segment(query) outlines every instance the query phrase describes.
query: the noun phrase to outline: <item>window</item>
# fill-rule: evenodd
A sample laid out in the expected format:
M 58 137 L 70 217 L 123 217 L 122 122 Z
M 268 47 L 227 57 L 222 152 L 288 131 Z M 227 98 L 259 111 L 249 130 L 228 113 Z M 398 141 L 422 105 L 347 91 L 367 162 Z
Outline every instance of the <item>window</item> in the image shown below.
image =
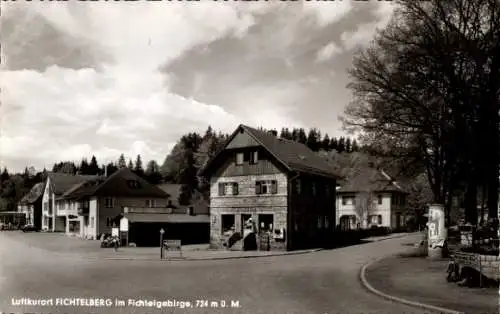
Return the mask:
M 238 183 L 232 182 L 225 182 L 223 183 L 219 183 L 219 196 L 230 195 L 237 195 L 239 194 Z
M 259 232 L 272 232 L 273 228 L 273 214 L 259 214 L 258 218 L 259 224 Z
M 378 195 L 378 204 L 381 205 L 382 205 L 382 195 Z
M 329 228 L 329 219 L 326 215 L 324 218 L 324 224 L 325 228 Z
M 141 187 L 139 182 L 136 180 L 127 180 L 127 184 L 129 188 L 135 189 L 139 189 Z
M 168 207 L 172 207 L 173 205 L 172 200 L 168 200 L 167 208 Z
M 263 180 L 261 181 L 256 181 L 255 190 L 256 194 L 277 194 L 277 181 L 275 180 Z
M 370 214 L 369 219 L 370 224 L 377 225 L 381 225 L 382 223 L 382 215 L 371 215 Z
M 114 207 L 113 197 L 112 199 L 112 197 L 108 197 L 106 198 L 105 199 L 105 206 L 106 208 L 110 208 Z
M 311 192 L 314 197 L 317 193 L 316 188 L 316 184 L 317 183 L 313 182 L 311 184 Z
M 146 207 L 151 208 L 156 206 L 155 201 L 156 200 L 146 200 Z
M 237 153 L 236 156 L 236 165 L 243 165 L 244 161 L 244 154 L 242 153 Z
M 235 225 L 235 215 L 226 214 L 222 214 L 224 215 L 221 215 L 221 233 L 224 234 L 229 232 L 234 231 Z
M 342 205 L 354 205 L 354 197 L 350 196 L 342 196 Z
M 106 220 L 106 226 L 109 227 L 114 227 L 115 223 L 115 219 L 111 217 L 107 217 Z
M 323 216 L 317 216 L 317 227 L 318 229 L 322 229 L 323 227 Z
M 298 195 L 302 194 L 301 193 L 301 180 L 299 179 L 298 178 L 295 182 L 295 193 Z
M 251 152 L 250 155 L 249 163 L 252 164 L 257 164 L 258 162 L 258 151 L 253 151 L 255 152 Z

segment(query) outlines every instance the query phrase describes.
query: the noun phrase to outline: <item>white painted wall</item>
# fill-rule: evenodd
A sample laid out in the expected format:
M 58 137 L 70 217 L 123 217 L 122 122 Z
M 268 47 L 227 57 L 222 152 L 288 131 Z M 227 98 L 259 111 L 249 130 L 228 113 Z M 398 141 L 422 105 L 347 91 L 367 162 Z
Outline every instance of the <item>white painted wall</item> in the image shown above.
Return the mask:
M 99 217 L 98 216 L 98 203 L 97 198 L 92 198 L 89 203 L 89 208 L 88 225 L 83 229 L 85 229 L 85 233 L 84 235 L 86 238 L 97 239 L 97 227 L 99 222 L 98 221 Z
M 378 195 L 375 195 L 375 210 L 369 215 L 382 215 L 382 224 L 378 226 L 387 227 L 391 227 L 391 221 L 392 223 L 391 214 L 391 193 L 381 193 L 382 199 L 382 204 L 378 204 Z M 355 208 L 355 204 L 350 204 L 342 205 L 342 196 L 346 194 L 337 194 L 337 209 L 336 224 L 340 226 L 340 218 L 344 215 L 356 215 Z
M 55 198 L 52 192 L 51 191 L 50 184 L 51 186 L 50 178 L 47 178 L 47 180 L 42 198 L 42 230 L 51 231 L 54 231 L 55 225 L 55 218 L 56 214 L 55 203 Z M 48 207 L 46 210 L 46 204 L 48 204 L 51 195 L 52 193 L 52 205 L 53 210 L 52 215 L 49 216 Z M 45 218 L 51 218 L 52 220 L 52 228 L 49 230 L 49 226 L 46 220 L 48 220 Z

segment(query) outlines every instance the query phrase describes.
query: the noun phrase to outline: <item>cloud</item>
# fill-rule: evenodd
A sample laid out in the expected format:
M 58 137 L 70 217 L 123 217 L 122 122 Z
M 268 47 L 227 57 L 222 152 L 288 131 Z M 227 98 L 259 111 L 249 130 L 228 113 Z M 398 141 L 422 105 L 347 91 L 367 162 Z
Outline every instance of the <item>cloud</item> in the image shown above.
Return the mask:
M 352 2 L 259 2 L 245 3 L 200 1 L 186 5 L 180 2 L 138 2 L 117 4 L 105 2 L 99 4 L 70 1 L 54 3 L 14 2 L 2 3 L 2 58 L 4 70 L 0 78 L 2 91 L 0 153 L 9 168 L 20 170 L 28 163 L 39 168 L 63 159 L 76 160 L 94 153 L 101 162 L 116 159 L 121 152 L 131 159 L 140 152 L 144 161 L 154 159 L 161 162 L 182 134 L 194 131 L 203 132 L 209 124 L 224 132 L 230 132 L 239 122 L 270 127 L 311 125 L 303 119 L 321 106 L 319 99 L 331 100 L 330 73 L 336 69 L 324 69 L 315 62 L 316 57 L 324 61 L 338 52 L 331 33 L 353 10 Z M 188 76 L 179 78 L 175 69 L 163 70 L 180 58 L 185 60 L 184 69 Z M 218 43 L 238 43 L 228 49 Z M 322 110 L 320 115 L 327 116 L 333 112 Z M 185 86 L 181 93 L 179 86 Z
M 362 47 L 367 45 L 373 38 L 378 29 L 384 28 L 389 22 L 391 18 L 395 8 L 395 4 L 388 2 L 378 2 L 371 5 L 376 6 L 372 12 L 373 20 L 368 23 L 363 23 L 359 24 L 355 30 L 342 33 L 341 38 L 343 45 L 346 50 L 351 50 L 357 47 Z
M 335 55 L 343 51 L 342 50 L 342 49 L 333 42 L 330 42 L 318 51 L 317 58 L 317 62 L 322 62 L 326 61 L 330 59 Z

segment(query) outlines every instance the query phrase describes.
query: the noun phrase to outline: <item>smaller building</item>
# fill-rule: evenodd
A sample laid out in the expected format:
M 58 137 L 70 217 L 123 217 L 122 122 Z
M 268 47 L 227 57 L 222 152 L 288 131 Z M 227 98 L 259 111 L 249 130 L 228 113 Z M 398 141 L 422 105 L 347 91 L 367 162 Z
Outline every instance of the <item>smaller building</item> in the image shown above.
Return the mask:
M 170 239 L 181 240 L 182 245 L 197 244 L 204 244 L 209 242 L 210 226 L 210 218 L 208 214 L 200 214 L 172 213 L 170 208 L 158 208 L 153 210 L 148 208 L 126 208 L 123 216 L 128 223 L 128 242 L 133 243 L 137 246 L 159 246 L 160 229 L 164 230 L 163 240 Z
M 73 204 L 64 202 L 61 197 L 64 193 L 76 185 L 91 180 L 97 179 L 99 176 L 81 175 L 75 175 L 63 173 L 49 172 L 47 178 L 42 198 L 42 230 L 54 232 L 64 232 L 66 229 L 66 225 L 68 218 L 68 211 L 71 213 L 76 213 L 76 207 L 71 209 L 67 207 Z
M 26 218 L 26 224 L 35 226 L 36 230 L 41 230 L 42 226 L 42 199 L 45 186 L 45 182 L 41 182 L 34 185 L 30 191 L 19 201 L 18 206 L 18 212 L 24 214 Z
M 122 168 L 106 178 L 98 178 L 77 184 L 67 191 L 58 201 L 68 204 L 71 208 L 75 208 L 76 212 L 71 211 L 73 218 L 69 217 L 68 221 L 67 232 L 76 234 L 87 239 L 99 239 L 100 235 L 105 234 L 111 234 L 112 228 L 118 226 L 121 218 L 125 213 L 125 208 L 147 208 L 153 210 L 159 208 L 165 210 L 167 207 L 168 194 L 137 175 L 127 168 Z
M 351 178 L 340 185 L 337 189 L 337 226 L 343 229 L 368 228 L 374 226 L 395 229 L 405 226 L 406 222 L 405 212 L 406 208 L 406 199 L 408 194 L 395 179 L 390 176 L 383 170 L 376 167 L 372 164 L 368 164 L 367 166 L 362 168 Z

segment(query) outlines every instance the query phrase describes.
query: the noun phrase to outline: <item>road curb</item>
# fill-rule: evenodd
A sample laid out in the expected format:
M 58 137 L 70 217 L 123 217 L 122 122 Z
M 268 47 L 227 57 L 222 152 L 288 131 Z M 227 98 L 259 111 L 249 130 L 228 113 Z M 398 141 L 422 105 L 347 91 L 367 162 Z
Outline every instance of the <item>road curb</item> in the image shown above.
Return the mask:
M 369 267 L 382 260 L 391 257 L 399 255 L 394 253 L 393 255 L 385 256 L 374 260 L 364 265 L 361 269 L 359 277 L 361 282 L 365 289 L 376 295 L 389 300 L 407 305 L 416 307 L 431 311 L 448 314 L 466 314 L 463 312 L 457 311 L 445 308 L 435 306 L 423 303 L 408 300 L 387 294 L 381 291 L 374 288 L 368 281 L 366 277 L 366 272 Z
M 172 262 L 181 261 L 200 261 L 221 260 L 240 259 L 259 258 L 280 256 L 297 255 L 303 255 L 321 251 L 324 249 L 316 249 L 312 250 L 297 252 L 292 252 L 283 254 L 275 253 L 277 254 L 260 255 L 238 256 L 221 257 L 201 258 L 167 258 L 162 260 L 158 259 L 154 259 L 150 258 L 144 259 L 132 257 L 105 257 L 101 258 L 97 257 L 89 257 L 86 259 L 95 260 L 106 260 L 129 261 L 158 261 L 162 262 L 167 261 L 167 262 L 174 261 Z

